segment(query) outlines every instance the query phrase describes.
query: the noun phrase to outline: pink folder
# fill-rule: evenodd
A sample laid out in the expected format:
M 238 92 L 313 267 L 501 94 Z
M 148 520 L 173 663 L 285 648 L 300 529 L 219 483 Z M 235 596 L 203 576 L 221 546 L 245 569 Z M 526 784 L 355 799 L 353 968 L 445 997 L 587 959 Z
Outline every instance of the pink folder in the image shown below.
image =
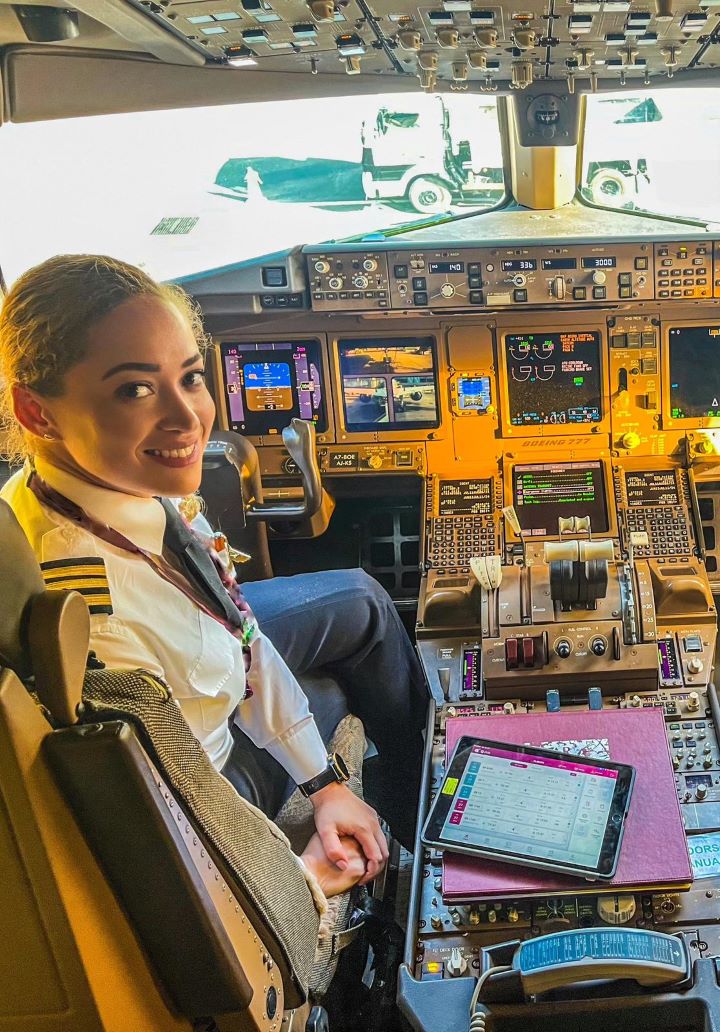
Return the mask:
M 447 721 L 446 751 L 449 759 L 460 736 L 472 736 L 506 743 L 540 745 L 547 742 L 607 739 L 610 760 L 631 764 L 637 771 L 615 878 L 608 882 L 589 882 L 583 879 L 449 853 L 443 855 L 443 898 L 449 901 L 471 902 L 479 898 L 518 896 L 540 893 L 559 894 L 597 893 L 599 887 L 607 887 L 607 891 L 649 888 L 687 888 L 693 879 L 662 709 L 592 711 L 505 716 L 454 718 Z

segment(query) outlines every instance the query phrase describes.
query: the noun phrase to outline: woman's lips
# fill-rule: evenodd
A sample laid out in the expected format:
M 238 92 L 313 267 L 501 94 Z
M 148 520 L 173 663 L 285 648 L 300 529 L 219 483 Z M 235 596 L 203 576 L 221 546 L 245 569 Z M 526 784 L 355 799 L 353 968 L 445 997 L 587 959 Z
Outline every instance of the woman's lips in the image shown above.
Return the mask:
M 191 446 L 175 449 L 149 449 L 145 452 L 150 458 L 162 465 L 171 468 L 182 468 L 191 465 L 197 461 L 199 448 L 197 442 Z

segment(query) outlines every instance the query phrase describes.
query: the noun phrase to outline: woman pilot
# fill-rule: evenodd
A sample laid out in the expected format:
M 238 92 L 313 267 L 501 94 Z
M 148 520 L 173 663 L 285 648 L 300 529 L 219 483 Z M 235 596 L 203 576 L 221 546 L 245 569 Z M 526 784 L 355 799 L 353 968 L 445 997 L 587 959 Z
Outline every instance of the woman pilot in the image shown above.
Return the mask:
M 368 880 L 380 870 L 388 853 L 375 811 L 343 784 L 343 761 L 329 758 L 325 747 L 338 720 L 318 710 L 318 725 L 288 665 L 299 672 L 325 665 L 341 678 L 351 706 L 380 750 L 380 780 L 389 792 L 387 817 L 399 837 L 409 844 L 415 810 L 426 694 L 420 667 L 388 596 L 358 570 L 305 575 L 243 587 L 255 616 L 237 586 L 220 569 L 166 499 L 191 495 L 200 485 L 203 452 L 213 425 L 214 407 L 203 373 L 204 336 L 197 311 L 181 289 L 156 283 L 136 267 L 103 256 L 58 256 L 28 271 L 14 284 L 0 311 L 0 359 L 9 453 L 27 460 L 1 491 L 29 538 L 48 585 L 82 590 L 91 612 L 91 647 L 109 668 L 144 668 L 169 682 L 187 721 L 215 766 L 244 794 L 273 817 L 287 791 L 288 776 L 311 796 L 317 832 L 309 850 L 310 865 L 327 879 Z

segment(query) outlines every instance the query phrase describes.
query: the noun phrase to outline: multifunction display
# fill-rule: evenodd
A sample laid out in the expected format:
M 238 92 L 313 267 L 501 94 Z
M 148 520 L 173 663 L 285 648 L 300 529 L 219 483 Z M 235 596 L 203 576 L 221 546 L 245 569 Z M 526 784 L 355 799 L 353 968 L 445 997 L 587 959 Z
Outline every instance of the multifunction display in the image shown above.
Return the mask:
M 558 535 L 558 517 L 590 517 L 592 533 L 605 533 L 608 529 L 608 517 L 602 463 L 597 461 L 531 465 L 516 465 L 513 470 L 513 498 L 522 530 L 532 535 L 543 536 Z
M 437 427 L 439 423 L 434 342 L 432 338 L 406 338 L 338 340 L 338 348 L 346 429 L 350 431 L 407 430 Z
M 720 418 L 720 326 L 686 326 L 671 328 L 669 332 L 670 402 L 671 418 L 678 419 L 710 417 Z
M 438 516 L 484 515 L 492 513 L 492 480 L 446 480 L 440 482 L 438 494 Z
M 569 331 L 565 332 L 516 334 L 504 336 L 504 349 L 508 388 L 509 422 L 517 426 L 549 424 L 593 424 L 601 421 L 600 333 L 593 331 Z
M 642 471 L 626 472 L 625 477 L 628 505 L 632 507 L 660 505 L 676 505 L 680 503 L 674 471 Z
M 220 348 L 227 425 L 232 430 L 250 435 L 278 434 L 296 417 L 313 422 L 320 433 L 328 429 L 321 369 L 319 341 L 314 340 L 243 343 L 221 343 Z

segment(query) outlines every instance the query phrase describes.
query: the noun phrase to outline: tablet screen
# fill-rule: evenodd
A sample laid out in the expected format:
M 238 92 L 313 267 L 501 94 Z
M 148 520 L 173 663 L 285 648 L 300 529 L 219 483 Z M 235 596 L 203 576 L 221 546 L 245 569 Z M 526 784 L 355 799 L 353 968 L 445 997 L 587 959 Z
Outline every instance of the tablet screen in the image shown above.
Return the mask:
M 458 746 L 425 830 L 440 847 L 575 873 L 607 878 L 614 869 L 633 773 L 626 765 L 587 759 L 536 748 L 463 738 Z

